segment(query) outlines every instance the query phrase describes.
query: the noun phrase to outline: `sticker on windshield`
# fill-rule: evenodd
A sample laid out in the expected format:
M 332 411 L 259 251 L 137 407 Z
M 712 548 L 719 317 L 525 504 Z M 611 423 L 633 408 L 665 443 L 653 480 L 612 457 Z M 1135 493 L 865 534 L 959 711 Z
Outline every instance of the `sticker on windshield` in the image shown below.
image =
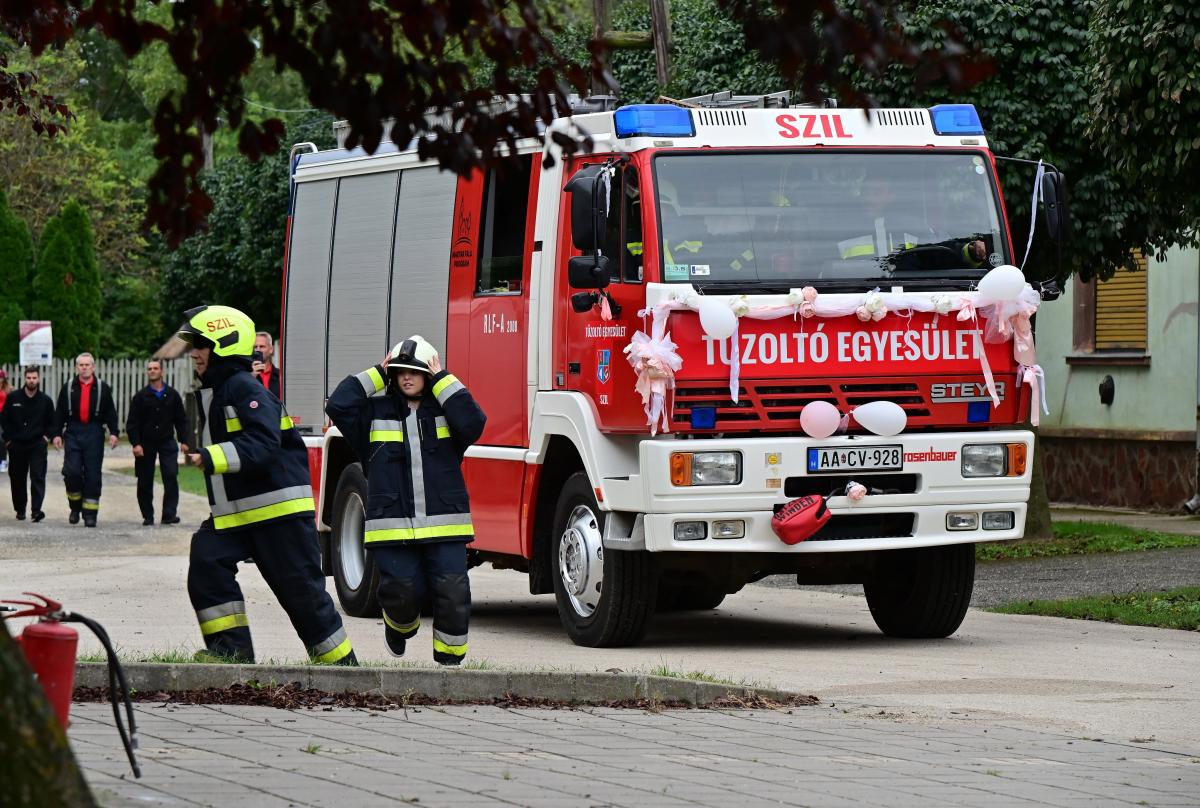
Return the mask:
M 988 262 L 992 267 L 996 267 L 1000 266 L 1003 260 L 1000 254 L 994 252 L 988 255 Z
M 710 276 L 710 265 L 697 265 L 690 265 L 690 274 L 693 276 Z
M 982 175 L 986 172 L 982 165 L 975 165 L 975 172 L 980 175 Z
M 683 264 L 673 264 L 669 263 L 665 265 L 665 281 L 674 281 L 687 280 L 689 277 L 689 265 Z

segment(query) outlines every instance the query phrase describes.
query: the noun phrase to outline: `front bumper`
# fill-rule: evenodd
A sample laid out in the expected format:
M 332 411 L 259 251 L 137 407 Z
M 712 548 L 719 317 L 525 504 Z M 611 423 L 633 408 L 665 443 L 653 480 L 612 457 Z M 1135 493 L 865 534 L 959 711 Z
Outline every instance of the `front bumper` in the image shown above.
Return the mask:
M 873 436 L 839 436 L 824 440 L 793 437 L 726 438 L 706 440 L 659 439 L 643 441 L 639 446 L 641 475 L 604 480 L 605 505 L 613 510 L 645 515 L 637 521 L 631 543 L 613 541 L 612 547 L 643 546 L 650 551 L 810 553 L 894 549 L 1017 539 L 1023 535 L 1032 468 L 1033 434 L 1023 430 L 906 435 L 888 438 Z M 863 448 L 901 444 L 905 454 L 904 474 L 914 476 L 912 493 L 870 495 L 855 504 L 844 496 L 832 496 L 828 503 L 833 515 L 831 529 L 802 544 L 788 546 L 777 538 L 769 525 L 776 508 L 792 498 L 784 493 L 788 478 L 827 476 L 808 474 L 807 449 L 811 447 Z M 670 483 L 669 456 L 676 451 L 740 451 L 742 455 L 742 481 L 735 485 L 676 487 Z M 961 472 L 961 449 L 966 443 L 1024 443 L 1027 455 L 1026 470 L 1020 477 L 964 478 Z M 1013 528 L 1005 530 L 987 530 L 981 529 L 961 531 L 946 530 L 948 512 L 1012 512 Z M 706 521 L 708 539 L 675 541 L 674 525 L 683 521 Z M 713 539 L 712 521 L 739 520 L 746 522 L 743 539 Z M 851 475 L 868 487 L 873 483 L 871 472 Z

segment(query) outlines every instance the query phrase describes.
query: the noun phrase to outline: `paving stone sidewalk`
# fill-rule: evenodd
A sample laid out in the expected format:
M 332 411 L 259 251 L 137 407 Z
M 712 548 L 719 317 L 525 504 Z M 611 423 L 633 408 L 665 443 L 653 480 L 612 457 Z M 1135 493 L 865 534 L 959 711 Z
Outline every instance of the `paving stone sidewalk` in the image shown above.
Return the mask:
M 375 713 L 357 710 L 286 711 L 257 707 L 138 705 L 143 779 L 132 779 L 106 704 L 73 705 L 72 745 L 103 805 L 376 806 L 406 804 L 442 808 L 465 806 L 596 807 L 783 806 L 1088 806 L 1196 806 L 1200 790 L 1200 756 L 1146 739 L 1144 743 L 1090 740 L 1011 727 L 970 718 L 932 723 L 855 708 L 846 713 L 836 706 L 782 710 L 716 711 L 560 710 L 457 706 Z

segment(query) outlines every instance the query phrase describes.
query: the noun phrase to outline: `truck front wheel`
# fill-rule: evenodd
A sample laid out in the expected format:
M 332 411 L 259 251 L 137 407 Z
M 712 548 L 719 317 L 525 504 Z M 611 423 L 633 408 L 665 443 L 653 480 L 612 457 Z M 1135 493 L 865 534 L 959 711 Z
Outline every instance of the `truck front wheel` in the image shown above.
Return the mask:
M 646 551 L 605 550 L 602 539 L 605 513 L 599 509 L 586 473 L 577 472 L 567 480 L 560 493 L 555 513 L 552 554 L 555 596 L 560 619 L 572 642 L 585 647 L 608 647 L 636 645 L 643 637 L 653 612 L 657 594 L 657 571 L 653 560 Z
M 864 584 L 867 603 L 878 628 L 888 636 L 906 638 L 944 638 L 954 633 L 962 623 L 969 605 L 973 588 L 975 568 L 975 549 L 973 543 L 940 547 L 920 548 L 892 551 L 884 554 L 875 576 Z
M 365 504 L 367 497 L 367 482 L 359 463 L 354 463 L 345 468 L 339 480 L 334 500 L 332 533 L 330 539 L 330 550 L 334 580 L 339 602 L 346 613 L 354 617 L 377 617 L 382 613 L 377 598 L 379 576 L 373 555 L 364 548 Z

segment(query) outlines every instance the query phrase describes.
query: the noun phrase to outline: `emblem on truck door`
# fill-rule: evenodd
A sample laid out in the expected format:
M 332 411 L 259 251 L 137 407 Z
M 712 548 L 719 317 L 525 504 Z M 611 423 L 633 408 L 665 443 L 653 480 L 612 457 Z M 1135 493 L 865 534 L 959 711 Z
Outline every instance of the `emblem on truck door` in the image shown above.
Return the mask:
M 600 384 L 607 384 L 611 377 L 611 349 L 603 349 L 597 351 L 597 371 L 596 369 L 597 379 Z

